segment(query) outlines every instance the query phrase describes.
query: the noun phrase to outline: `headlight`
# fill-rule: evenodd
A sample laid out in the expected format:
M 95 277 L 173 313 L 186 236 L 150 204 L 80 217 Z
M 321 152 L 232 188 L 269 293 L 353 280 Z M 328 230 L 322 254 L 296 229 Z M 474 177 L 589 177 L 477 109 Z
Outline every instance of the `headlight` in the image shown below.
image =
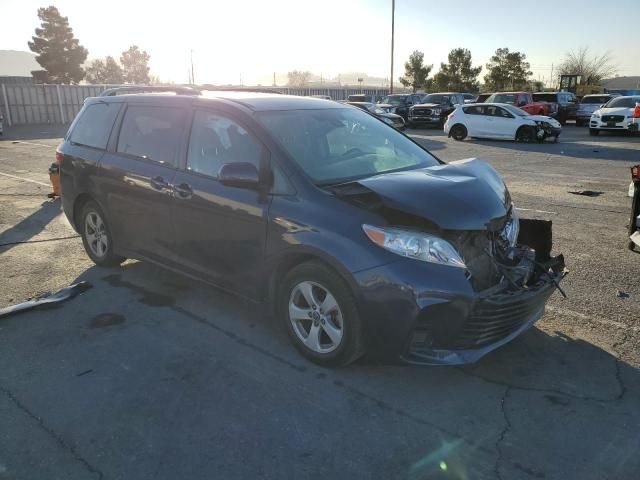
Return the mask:
M 601 114 L 600 113 L 596 111 L 596 113 L 595 111 L 592 115 L 592 117 L 599 118 L 601 117 Z
M 381 247 L 396 254 L 417 260 L 462 268 L 466 268 L 462 259 L 450 243 L 444 240 L 428 234 L 420 232 L 415 232 L 386 227 L 384 228 L 364 224 L 362 227 L 365 233 L 370 240 Z
M 438 108 L 434 108 L 433 110 L 432 108 L 432 114 L 435 115 L 440 115 L 441 111 L 442 110 Z
M 507 223 L 504 228 L 503 233 L 505 240 L 507 240 L 510 246 L 516 246 L 519 233 L 519 218 L 517 214 L 515 206 L 512 203 L 511 214 L 511 219 Z

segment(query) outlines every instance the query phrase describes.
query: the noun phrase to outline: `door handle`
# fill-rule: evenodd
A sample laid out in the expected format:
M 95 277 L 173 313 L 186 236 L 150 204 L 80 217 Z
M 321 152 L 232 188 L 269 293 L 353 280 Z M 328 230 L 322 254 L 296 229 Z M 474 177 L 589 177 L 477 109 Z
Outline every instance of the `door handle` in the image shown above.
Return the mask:
M 163 191 L 168 190 L 170 190 L 171 186 L 161 177 L 157 176 L 150 179 L 150 183 L 151 187 L 157 190 Z
M 192 187 L 189 185 L 185 183 L 181 183 L 181 184 L 173 186 L 173 190 L 177 197 L 178 198 L 184 199 L 188 199 L 192 197 L 193 193 Z

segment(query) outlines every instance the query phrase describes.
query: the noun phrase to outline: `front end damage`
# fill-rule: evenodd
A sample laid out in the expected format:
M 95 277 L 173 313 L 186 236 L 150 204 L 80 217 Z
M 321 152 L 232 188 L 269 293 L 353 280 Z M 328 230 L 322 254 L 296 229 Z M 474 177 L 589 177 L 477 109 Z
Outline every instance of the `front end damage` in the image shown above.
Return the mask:
M 357 274 L 356 279 L 362 287 L 367 308 L 365 314 L 373 325 L 372 350 L 387 351 L 409 363 L 451 365 L 475 362 L 489 352 L 508 342 L 530 327 L 543 315 L 546 302 L 555 290 L 562 292 L 559 284 L 566 271 L 563 255 L 552 256 L 552 226 L 550 221 L 519 219 L 508 191 L 498 174 L 486 163 L 472 159 L 425 170 L 385 175 L 335 187 L 333 192 L 344 199 L 377 214 L 389 225 L 399 229 L 425 232 L 446 240 L 461 255 L 465 268 L 456 268 L 408 259 L 404 259 Z
M 520 219 L 510 217 L 501 231 L 459 232 L 457 244 L 468 268 L 467 277 L 473 288 L 475 294 L 467 299 L 468 305 L 463 319 L 452 322 L 447 305 L 455 304 L 458 299 L 424 308 L 418 317 L 409 338 L 404 359 L 410 363 L 427 364 L 456 364 L 473 363 L 486 354 L 513 339 L 529 328 L 542 317 L 546 302 L 556 289 L 564 295 L 559 284 L 566 272 L 563 255 L 551 256 L 552 236 L 551 221 Z M 512 242 L 508 240 L 515 223 L 519 223 L 520 230 Z

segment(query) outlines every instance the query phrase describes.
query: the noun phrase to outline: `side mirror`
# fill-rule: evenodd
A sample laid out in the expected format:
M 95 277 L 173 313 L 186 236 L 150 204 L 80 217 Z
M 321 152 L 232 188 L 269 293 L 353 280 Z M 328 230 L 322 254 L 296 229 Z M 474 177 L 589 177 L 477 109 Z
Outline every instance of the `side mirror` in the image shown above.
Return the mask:
M 227 163 L 222 165 L 218 174 L 218 180 L 224 185 L 232 187 L 248 189 L 257 189 L 259 182 L 259 174 L 255 165 L 247 162 L 239 162 L 237 163 Z

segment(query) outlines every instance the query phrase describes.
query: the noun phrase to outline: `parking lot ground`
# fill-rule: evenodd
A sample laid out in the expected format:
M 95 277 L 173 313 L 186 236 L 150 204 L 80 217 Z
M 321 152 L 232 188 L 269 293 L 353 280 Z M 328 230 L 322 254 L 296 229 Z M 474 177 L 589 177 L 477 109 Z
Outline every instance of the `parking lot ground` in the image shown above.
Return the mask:
M 63 129 L 49 126 L 11 129 L 0 145 L 0 308 L 83 279 L 94 287 L 76 298 L 46 310 L 36 310 L 0 319 L 0 479 L 46 478 L 51 479 L 301 478 L 460 479 L 633 479 L 640 471 L 640 255 L 626 250 L 626 226 L 629 215 L 629 166 L 640 161 L 640 138 L 617 136 L 589 137 L 586 130 L 567 125 L 558 144 L 532 144 L 471 140 L 455 142 L 436 130 L 407 131 L 445 161 L 477 156 L 491 163 L 505 177 L 521 216 L 553 220 L 555 251 L 565 253 L 569 272 L 562 285 L 569 298 L 554 294 L 544 317 L 531 331 L 468 367 L 417 367 L 374 364 L 365 358 L 346 368 L 327 370 L 308 363 L 294 351 L 278 321 L 266 315 L 264 308 L 146 263 L 129 261 L 114 270 L 94 266 L 83 252 L 81 241 L 61 213 L 59 201 L 48 200 L 48 168 Z M 582 190 L 598 192 L 595 198 L 568 193 Z

